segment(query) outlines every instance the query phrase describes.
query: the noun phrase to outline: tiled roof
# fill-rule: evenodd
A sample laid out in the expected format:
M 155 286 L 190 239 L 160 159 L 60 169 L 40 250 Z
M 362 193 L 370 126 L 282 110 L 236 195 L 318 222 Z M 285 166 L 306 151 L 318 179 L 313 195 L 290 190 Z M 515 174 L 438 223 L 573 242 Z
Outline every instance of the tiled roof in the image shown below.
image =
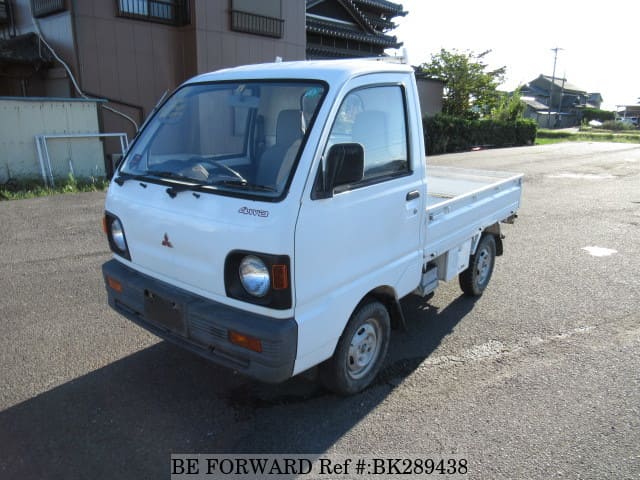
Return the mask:
M 389 12 L 394 14 L 404 16 L 407 12 L 403 11 L 403 5 L 383 0 L 350 0 L 355 3 L 359 3 L 365 5 Z
M 372 53 L 361 51 L 356 51 L 349 49 L 330 47 L 312 44 L 308 44 L 306 49 L 308 58 L 336 58 L 371 57 Z
M 306 28 L 308 32 L 315 33 L 340 38 L 360 41 L 389 48 L 398 48 L 401 44 L 398 43 L 395 36 L 390 36 L 379 33 L 377 34 L 369 34 L 354 30 L 348 29 L 339 24 L 334 24 L 328 21 L 308 18 Z
M 522 97 L 521 96 L 521 101 L 523 102 L 532 108 L 536 110 L 548 110 L 548 106 L 532 98 Z
M 395 23 L 390 20 L 372 15 L 374 14 L 365 13 L 369 22 L 375 27 L 377 31 L 384 31 L 393 29 L 396 27 Z
M 399 48 L 403 45 L 396 37 L 385 33 L 396 27 L 391 18 L 400 15 L 405 15 L 402 5 L 384 0 L 306 0 L 307 9 L 306 26 L 307 34 L 315 37 L 308 37 L 306 52 L 309 58 L 321 58 L 332 57 L 336 58 L 381 55 L 385 48 Z M 342 10 L 340 19 L 332 17 L 331 11 L 336 8 Z M 353 45 L 338 41 L 336 39 L 353 41 Z M 323 9 L 315 8 L 323 2 L 327 2 Z M 317 34 L 328 41 L 316 39 Z M 344 21 L 347 17 L 351 21 Z
M 355 5 L 354 1 L 350 0 L 337 0 L 337 2 L 345 8 L 363 28 L 365 30 L 371 33 L 375 33 L 376 30 L 369 20 L 369 18 Z
M 540 79 L 541 78 L 551 84 L 552 78 L 554 81 L 554 85 L 559 88 L 563 88 L 565 91 L 569 91 L 577 93 L 587 93 L 586 90 L 580 88 L 566 81 L 566 79 L 555 77 L 555 80 L 553 77 L 545 75 L 540 75 Z

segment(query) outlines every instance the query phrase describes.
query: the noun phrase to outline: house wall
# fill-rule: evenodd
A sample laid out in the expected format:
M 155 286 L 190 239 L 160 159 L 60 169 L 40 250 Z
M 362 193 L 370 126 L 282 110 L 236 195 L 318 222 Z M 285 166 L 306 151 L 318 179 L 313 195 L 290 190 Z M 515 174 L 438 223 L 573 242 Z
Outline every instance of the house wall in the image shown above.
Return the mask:
M 4 183 L 11 178 L 40 178 L 42 173 L 35 141 L 35 135 L 58 134 L 99 133 L 96 102 L 66 99 L 60 100 L 45 98 L 0 98 L 0 124 L 4 126 L 0 131 L 0 183 Z M 104 156 L 101 140 L 95 139 L 75 139 L 71 140 L 53 139 L 47 141 L 54 177 L 67 177 L 72 165 L 76 178 L 104 176 Z
M 545 112 L 532 112 L 524 117 L 535 120 L 540 128 L 568 128 L 573 127 L 579 124 L 578 118 L 576 114 L 559 114 L 551 113 L 551 115 Z
M 278 56 L 286 60 L 305 60 L 306 38 L 305 24 L 306 12 L 305 2 L 297 0 L 283 0 L 281 9 L 284 29 L 282 38 L 273 38 L 234 31 L 230 30 L 230 16 L 231 4 L 230 0 L 196 0 L 194 13 L 196 34 L 197 66 L 198 74 L 238 65 L 271 62 Z M 236 6 L 246 8 L 252 2 L 245 2 Z M 265 13 L 260 10 L 256 4 L 255 13 Z
M 191 25 L 178 27 L 134 19 L 116 17 L 116 3 L 102 0 L 75 1 L 75 20 L 81 81 L 84 89 L 114 101 L 140 107 L 143 120 L 166 90 L 172 90 L 187 79 L 199 73 L 250 63 L 271 62 L 278 56 L 288 59 L 304 59 L 305 33 L 304 28 L 305 4 L 296 0 L 283 0 L 284 37 L 278 39 L 230 31 L 230 0 L 191 0 Z
M 145 117 L 166 90 L 171 90 L 187 77 L 195 74 L 194 62 L 188 60 L 193 57 L 193 51 L 185 49 L 190 43 L 184 39 L 193 35 L 193 26 L 178 27 L 134 19 L 118 17 L 116 2 L 101 0 L 83 0 L 74 2 L 74 20 L 78 61 L 78 77 L 84 91 L 114 103 L 110 105 L 132 117 L 140 125 Z M 135 133 L 134 125 L 121 117 L 108 112 L 103 114 L 103 127 L 105 131 L 125 131 L 131 138 Z

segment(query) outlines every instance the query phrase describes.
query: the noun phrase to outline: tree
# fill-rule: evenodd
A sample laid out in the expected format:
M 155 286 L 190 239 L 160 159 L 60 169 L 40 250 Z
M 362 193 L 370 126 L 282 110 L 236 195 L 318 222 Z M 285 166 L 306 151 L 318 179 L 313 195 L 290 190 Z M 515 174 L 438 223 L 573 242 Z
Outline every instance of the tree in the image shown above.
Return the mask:
M 496 107 L 492 110 L 491 115 L 492 118 L 499 121 L 509 122 L 513 122 L 524 117 L 526 106 L 521 99 L 521 87 L 519 87 L 512 93 L 499 93 L 500 97 Z
M 420 66 L 420 70 L 426 74 L 440 79 L 445 82 L 445 87 L 443 105 L 443 113 L 465 118 L 475 119 L 487 114 L 498 105 L 500 96 L 496 88 L 503 82 L 506 66 L 490 71 L 483 60 L 490 50 L 477 54 L 471 51 L 461 52 L 457 50 L 449 51 L 442 49 L 439 53 L 432 55 L 431 61 Z

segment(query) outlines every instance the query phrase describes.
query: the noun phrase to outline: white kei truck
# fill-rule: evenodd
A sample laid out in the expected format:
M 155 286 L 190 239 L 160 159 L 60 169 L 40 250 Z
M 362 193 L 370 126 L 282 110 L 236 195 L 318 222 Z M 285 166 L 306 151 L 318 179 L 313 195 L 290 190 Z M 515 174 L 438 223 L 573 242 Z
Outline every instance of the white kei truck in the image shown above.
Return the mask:
M 491 278 L 495 259 L 503 250 L 500 222 L 512 223 L 520 203 L 523 175 L 432 166 L 426 163 L 421 113 L 413 68 L 405 64 L 366 59 L 286 62 L 238 67 L 197 76 L 183 84 L 154 110 L 117 168 L 107 194 L 103 224 L 113 256 L 102 268 L 111 308 L 156 335 L 219 364 L 265 382 L 279 382 L 319 365 L 318 376 L 326 387 L 344 396 L 359 392 L 373 381 L 386 357 L 391 330 L 405 325 L 399 300 L 410 294 L 428 296 L 441 282 L 458 278 L 464 294 L 480 296 Z

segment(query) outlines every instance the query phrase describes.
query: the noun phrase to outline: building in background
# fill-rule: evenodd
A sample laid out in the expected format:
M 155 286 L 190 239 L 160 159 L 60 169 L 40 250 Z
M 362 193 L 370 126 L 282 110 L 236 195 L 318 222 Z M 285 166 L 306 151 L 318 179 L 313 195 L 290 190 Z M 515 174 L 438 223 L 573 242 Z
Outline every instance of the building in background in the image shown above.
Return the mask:
M 170 91 L 193 75 L 236 65 L 274 61 L 277 56 L 289 61 L 305 59 L 306 36 L 305 27 L 305 3 L 296 0 L 0 0 L 0 96 L 49 96 L 62 97 L 79 96 L 63 67 L 54 59 L 34 33 L 38 30 L 55 51 L 68 65 L 84 95 L 108 100 L 105 106 L 120 111 L 140 125 L 165 92 Z M 127 132 L 131 138 L 136 130 L 131 122 L 103 107 L 100 116 L 102 130 L 106 132 Z M 30 3 L 33 7 L 34 20 L 31 14 Z
M 599 93 L 589 93 L 585 90 L 570 83 L 564 78 L 547 76 L 542 74 L 521 88 L 520 92 L 522 99 L 527 106 L 525 117 L 535 119 L 539 126 L 545 128 L 564 128 L 580 125 L 582 118 L 582 111 L 586 108 L 600 108 L 603 100 Z
M 625 123 L 632 125 L 636 127 L 640 127 L 640 104 L 636 104 L 634 105 L 617 105 L 615 115 L 616 120 Z
M 415 75 L 422 116 L 423 118 L 434 116 L 442 112 L 443 104 L 444 81 L 443 80 L 430 77 L 421 72 L 418 68 L 414 67 L 416 71 Z
M 407 15 L 402 5 L 384 0 L 306 0 L 306 29 L 307 37 L 306 54 L 308 59 L 349 58 L 360 57 L 372 57 L 384 55 L 384 50 L 390 48 L 399 48 L 402 44 L 393 36 L 386 34 L 397 26 L 392 21 L 395 17 Z
M 277 57 L 286 60 L 383 56 L 385 49 L 401 47 L 402 43 L 387 33 L 395 27 L 393 18 L 407 14 L 401 4 L 383 0 L 36 0 L 0 0 L 0 97 L 52 97 L 65 99 L 85 96 L 99 101 L 99 132 L 126 133 L 130 139 L 163 95 L 197 74 L 239 65 L 274 61 Z M 442 82 L 425 79 L 418 80 L 424 114 L 434 114 L 442 109 Z M 107 157 L 116 159 L 121 149 L 118 139 L 105 139 L 104 144 Z M 107 161 L 108 172 L 113 161 Z

